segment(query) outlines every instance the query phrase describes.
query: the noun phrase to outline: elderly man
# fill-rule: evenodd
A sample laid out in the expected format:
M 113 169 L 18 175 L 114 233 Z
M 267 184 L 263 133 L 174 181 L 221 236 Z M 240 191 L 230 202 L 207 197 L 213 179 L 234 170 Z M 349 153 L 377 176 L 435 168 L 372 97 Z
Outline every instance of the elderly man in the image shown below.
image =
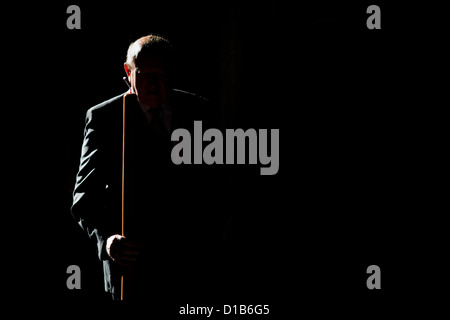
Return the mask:
M 133 185 L 129 192 L 133 199 L 133 235 L 121 236 L 122 139 L 122 120 L 123 94 L 93 107 L 87 111 L 81 158 L 73 196 L 72 214 L 82 228 L 97 245 L 98 257 L 103 263 L 105 290 L 112 294 L 113 299 L 120 299 L 120 275 L 131 265 L 134 269 L 134 299 L 152 299 L 152 294 L 157 292 L 160 297 L 175 291 L 180 292 L 180 286 L 187 288 L 190 284 L 200 284 L 198 276 L 208 274 L 208 264 L 220 238 L 219 218 L 211 206 L 216 204 L 214 198 L 215 190 L 212 184 L 210 169 L 199 166 L 175 166 L 170 159 L 171 142 L 170 133 L 177 128 L 192 129 L 194 120 L 208 121 L 208 104 L 205 99 L 183 91 L 172 89 L 175 56 L 172 45 L 162 37 L 150 35 L 139 39 L 130 45 L 124 67 L 130 84 L 130 93 L 135 94 L 137 101 L 129 106 L 132 117 L 130 124 L 134 131 L 132 168 L 134 177 Z

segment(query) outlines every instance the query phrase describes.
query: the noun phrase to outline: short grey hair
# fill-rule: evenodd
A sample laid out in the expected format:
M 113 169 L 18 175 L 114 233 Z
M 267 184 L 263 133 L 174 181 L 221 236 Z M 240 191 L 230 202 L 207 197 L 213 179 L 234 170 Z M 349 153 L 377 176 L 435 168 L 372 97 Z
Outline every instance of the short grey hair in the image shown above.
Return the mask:
M 160 36 L 151 34 L 137 39 L 135 42 L 131 43 L 128 49 L 125 64 L 132 70 L 135 66 L 135 61 L 140 57 L 145 56 L 160 57 L 166 60 L 168 66 L 172 67 L 174 63 L 174 49 L 171 43 L 166 39 Z

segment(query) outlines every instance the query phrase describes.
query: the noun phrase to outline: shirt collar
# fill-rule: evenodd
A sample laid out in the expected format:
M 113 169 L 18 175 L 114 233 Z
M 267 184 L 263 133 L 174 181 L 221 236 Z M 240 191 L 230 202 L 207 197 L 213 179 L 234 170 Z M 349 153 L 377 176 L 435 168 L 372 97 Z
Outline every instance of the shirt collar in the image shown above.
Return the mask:
M 162 109 L 160 113 L 159 114 L 159 118 L 161 122 L 162 122 L 169 132 L 171 132 L 171 119 L 172 113 L 171 109 L 170 98 L 166 103 L 162 105 Z M 141 107 L 141 108 L 146 116 L 146 118 L 151 108 L 147 105 L 140 102 L 139 103 Z

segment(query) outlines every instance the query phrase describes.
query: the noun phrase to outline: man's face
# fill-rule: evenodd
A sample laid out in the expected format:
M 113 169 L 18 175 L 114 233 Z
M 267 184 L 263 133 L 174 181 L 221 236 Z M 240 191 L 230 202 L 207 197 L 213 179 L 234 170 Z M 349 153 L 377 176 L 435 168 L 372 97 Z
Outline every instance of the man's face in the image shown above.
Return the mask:
M 135 66 L 129 73 L 130 81 L 133 89 L 137 96 L 139 102 L 147 105 L 152 108 L 159 107 L 167 101 L 169 88 L 168 89 L 169 84 L 168 73 L 165 67 L 163 59 L 155 57 L 146 57 L 141 59 L 136 59 Z

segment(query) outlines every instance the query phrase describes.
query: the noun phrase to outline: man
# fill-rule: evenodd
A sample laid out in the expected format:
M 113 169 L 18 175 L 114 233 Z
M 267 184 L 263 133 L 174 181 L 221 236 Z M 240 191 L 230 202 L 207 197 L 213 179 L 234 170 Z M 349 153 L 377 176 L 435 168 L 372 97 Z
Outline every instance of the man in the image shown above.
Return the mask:
M 206 99 L 178 90 L 171 89 L 174 70 L 174 51 L 172 45 L 162 37 L 150 35 L 139 39 L 130 45 L 124 66 L 126 74 L 131 85 L 128 93 L 135 94 L 138 103 L 129 105 L 131 118 L 133 154 L 131 169 L 133 173 L 133 184 L 128 191 L 133 200 L 133 234 L 124 238 L 121 234 L 122 149 L 122 120 L 123 94 L 95 106 L 87 111 L 81 159 L 73 196 L 72 214 L 91 239 L 96 242 L 98 257 L 103 263 L 105 290 L 112 294 L 113 299 L 120 299 L 120 277 L 126 267 L 133 266 L 136 282 L 134 298 L 147 299 L 155 292 L 161 297 L 182 285 L 188 286 L 189 279 L 198 284 L 199 279 L 193 279 L 203 272 L 215 251 L 220 235 L 219 217 L 215 214 L 218 210 L 211 210 L 211 205 L 216 205 L 210 169 L 199 166 L 175 166 L 170 160 L 171 143 L 169 134 L 177 128 L 193 129 L 193 120 L 204 120 L 203 126 L 209 126 L 205 114 L 209 111 Z

